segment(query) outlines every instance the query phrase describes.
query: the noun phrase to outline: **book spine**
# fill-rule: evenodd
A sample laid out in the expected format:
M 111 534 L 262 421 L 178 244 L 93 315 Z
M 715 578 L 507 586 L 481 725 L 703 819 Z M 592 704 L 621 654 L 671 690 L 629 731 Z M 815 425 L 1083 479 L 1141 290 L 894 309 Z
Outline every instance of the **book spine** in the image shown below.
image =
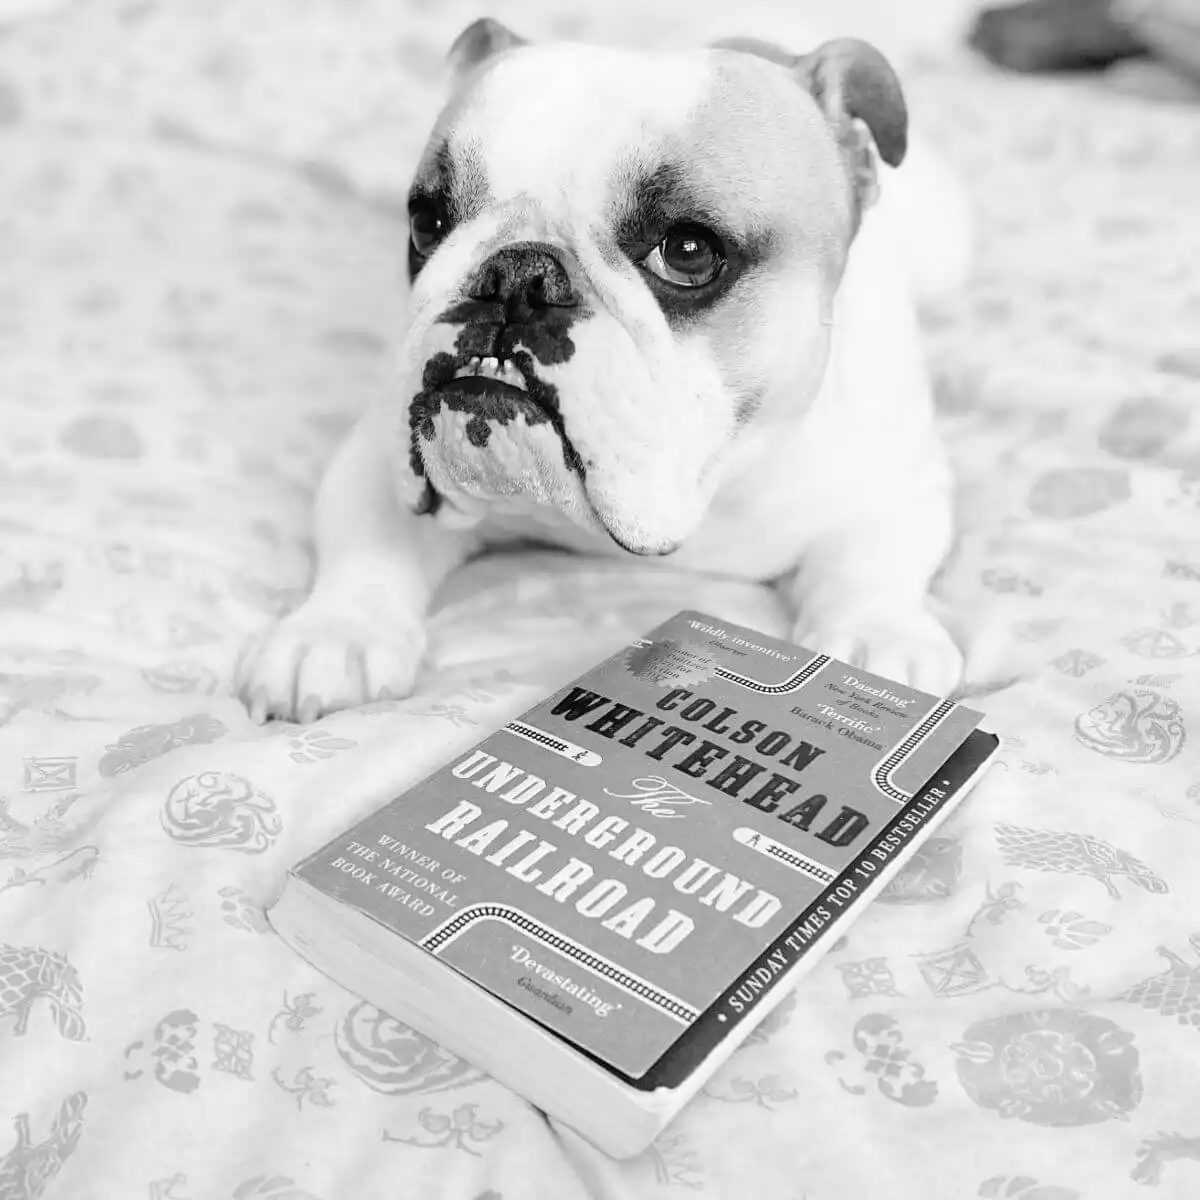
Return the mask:
M 834 923 L 844 930 L 852 912 L 870 899 L 865 893 L 884 864 L 898 865 L 910 843 L 925 838 L 933 821 L 954 802 L 960 791 L 970 782 L 996 750 L 998 738 L 977 730 L 914 796 L 812 904 L 808 906 L 714 1002 L 676 1045 L 640 1079 L 628 1081 L 638 1089 L 676 1088 L 736 1027 L 752 1028 L 754 1011 L 764 999 L 777 993 L 772 983 L 788 976 L 799 961 L 834 934 Z

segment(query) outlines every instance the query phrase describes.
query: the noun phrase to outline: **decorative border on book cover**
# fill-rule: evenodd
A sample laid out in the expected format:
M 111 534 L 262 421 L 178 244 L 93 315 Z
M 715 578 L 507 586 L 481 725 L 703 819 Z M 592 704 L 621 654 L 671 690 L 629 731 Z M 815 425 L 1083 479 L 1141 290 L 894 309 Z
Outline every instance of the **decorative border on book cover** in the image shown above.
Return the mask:
M 892 781 L 896 772 L 914 754 L 917 749 L 949 716 L 959 706 L 953 701 L 945 700 L 935 705 L 896 749 L 881 761 L 872 774 L 873 783 L 879 792 L 900 803 L 907 803 L 915 794 L 896 787 Z
M 827 655 L 817 654 L 808 664 L 788 679 L 778 684 L 766 684 L 724 668 L 717 668 L 714 673 L 718 677 L 760 694 L 776 696 L 790 694 L 802 689 L 833 660 Z
M 495 920 L 510 925 L 610 982 L 628 994 L 659 1010 L 686 1027 L 692 1024 L 700 1015 L 700 1010 L 669 993 L 658 988 L 577 942 L 540 923 L 521 910 L 511 906 L 498 904 L 477 904 L 465 908 L 435 928 L 419 942 L 422 947 L 435 955 L 472 925 L 481 920 Z
M 835 870 L 803 854 L 757 830 L 743 826 L 734 830 L 733 838 L 741 844 L 779 862 L 827 887 L 835 881 L 837 874 Z
M 569 741 L 522 720 L 514 720 L 503 726 L 501 731 L 509 733 L 573 761 L 581 765 L 590 767 L 600 765 L 603 760 L 600 754 L 590 749 Z

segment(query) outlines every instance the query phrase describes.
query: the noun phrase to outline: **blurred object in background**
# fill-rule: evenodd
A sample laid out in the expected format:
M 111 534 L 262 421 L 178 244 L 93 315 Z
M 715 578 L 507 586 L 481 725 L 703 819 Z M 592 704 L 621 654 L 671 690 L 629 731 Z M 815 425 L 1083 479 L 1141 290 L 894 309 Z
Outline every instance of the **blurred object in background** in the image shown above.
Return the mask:
M 1029 72 L 1084 70 L 1104 67 L 1122 59 L 1146 53 L 1144 44 L 1117 14 L 1115 0 L 1026 0 L 1022 3 L 985 9 L 979 15 L 968 37 L 970 45 L 990 61 L 1014 71 Z
M 981 10 L 968 34 L 968 42 L 979 54 L 1001 67 L 1024 73 L 1111 70 L 1113 81 L 1124 90 L 1134 90 L 1161 99 L 1200 100 L 1200 0 L 1026 0 L 1020 3 Z

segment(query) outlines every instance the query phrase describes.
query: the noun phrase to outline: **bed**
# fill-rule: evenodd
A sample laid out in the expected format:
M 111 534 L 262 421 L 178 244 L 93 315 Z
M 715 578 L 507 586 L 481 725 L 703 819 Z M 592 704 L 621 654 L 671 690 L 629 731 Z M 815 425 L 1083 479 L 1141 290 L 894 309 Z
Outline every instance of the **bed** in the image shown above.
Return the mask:
M 263 914 L 293 860 L 616 646 L 685 605 L 778 633 L 784 616 L 769 591 L 644 567 L 531 554 L 476 564 L 438 600 L 430 662 L 415 695 L 301 726 L 255 726 L 229 691 L 234 656 L 245 639 L 302 595 L 310 568 L 306 511 L 323 461 L 365 400 L 385 389 L 400 308 L 402 180 L 432 107 L 440 51 L 475 11 L 421 0 L 52 1 L 9 12 L 0 30 L 0 1200 L 574 1200 L 580 1198 L 1113 1200 L 1197 1195 L 1200 1186 L 1200 932 L 1200 226 L 1195 217 L 1198 110 L 1151 103 L 1082 81 L 1017 81 L 951 52 L 913 57 L 907 73 L 916 119 L 967 178 L 982 224 L 980 268 L 967 294 L 927 316 L 939 406 L 960 477 L 960 543 L 938 586 L 953 623 L 973 634 L 970 671 L 1004 753 L 985 783 L 801 988 L 764 1023 L 675 1124 L 638 1159 L 614 1164 L 475 1069 L 315 973 L 274 938 Z M 629 18 L 637 5 L 615 3 L 588 17 L 554 20 L 531 8 L 524 28 L 570 34 Z

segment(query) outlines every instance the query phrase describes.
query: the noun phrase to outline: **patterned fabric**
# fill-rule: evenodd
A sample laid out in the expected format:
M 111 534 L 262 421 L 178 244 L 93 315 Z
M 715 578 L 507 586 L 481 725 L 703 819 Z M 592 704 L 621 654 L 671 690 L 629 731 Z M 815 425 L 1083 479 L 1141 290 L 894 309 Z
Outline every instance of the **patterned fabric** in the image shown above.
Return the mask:
M 542 556 L 478 564 L 450 590 L 434 620 L 434 657 L 417 696 L 298 727 L 254 728 L 227 690 L 237 646 L 306 586 L 308 501 L 322 464 L 359 405 L 389 385 L 388 353 L 397 329 L 403 231 L 394 204 L 432 103 L 438 53 L 475 8 L 413 0 L 92 0 L 46 7 L 0 32 L 0 827 L 0 1129 L 0 1200 L 385 1200 L 521 1200 L 684 1196 L 787 1200 L 877 1196 L 1070 1200 L 1194 1196 L 1200 1183 L 1200 1082 L 1184 1065 L 1200 1051 L 1200 432 L 1200 228 L 1194 218 L 1197 116 L 1073 84 L 1007 79 L 955 60 L 919 64 L 911 88 L 916 116 L 965 172 L 982 215 L 982 264 L 968 295 L 928 321 L 946 430 L 961 474 L 961 547 L 940 584 L 955 625 L 976 635 L 970 665 L 1006 753 L 984 787 L 646 1154 L 613 1165 L 465 1063 L 314 973 L 274 938 L 263 916 L 289 863 L 621 642 L 685 605 L 782 633 L 778 604 L 767 591 L 637 566 Z M 605 31 L 645 9 L 628 1 L 556 32 Z

